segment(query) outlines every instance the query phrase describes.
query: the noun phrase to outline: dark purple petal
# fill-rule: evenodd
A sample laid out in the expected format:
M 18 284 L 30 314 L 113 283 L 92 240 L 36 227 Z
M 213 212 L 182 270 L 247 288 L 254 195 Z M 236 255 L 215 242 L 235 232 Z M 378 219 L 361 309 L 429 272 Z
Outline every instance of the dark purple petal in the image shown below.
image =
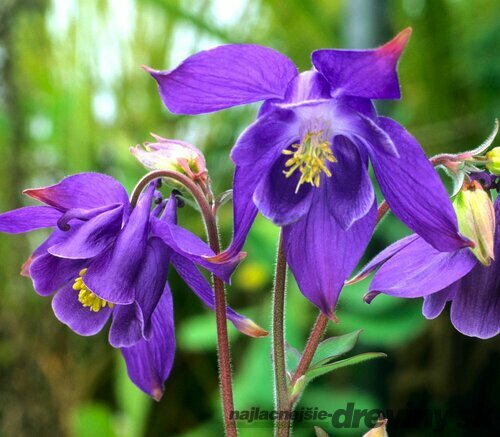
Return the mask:
M 417 233 L 429 243 L 439 250 L 446 251 L 456 250 L 469 245 L 469 241 L 459 234 L 456 216 L 446 190 L 439 177 L 418 143 L 406 130 L 393 120 L 381 116 L 379 125 L 389 134 L 399 151 L 399 158 L 389 156 L 386 154 L 373 152 L 371 156 L 375 174 L 383 194 L 389 205 L 396 216 L 411 229 Z
M 72 285 L 70 284 L 60 290 L 54 297 L 52 301 L 53 310 L 56 316 L 60 321 L 68 326 L 76 333 L 83 336 L 88 336 L 96 334 L 104 327 L 111 313 L 111 309 L 107 306 L 96 312 L 91 311 L 88 307 L 84 307 L 78 300 L 78 291 L 73 290 Z
M 219 46 L 210 50 L 202 51 L 188 58 L 174 70 L 164 71 L 147 70 L 158 83 L 161 97 L 164 103 L 171 112 L 181 114 L 196 114 L 212 112 L 238 105 L 274 98 L 283 98 L 287 85 L 298 73 L 292 62 L 285 56 L 270 48 L 247 44 Z
M 375 275 L 370 285 L 368 301 L 374 297 L 374 293 L 382 293 L 398 297 L 422 297 L 440 291 L 469 273 L 478 262 L 469 249 L 463 249 L 453 252 L 441 252 L 437 250 L 420 237 L 406 246 L 384 263 Z
M 24 190 L 25 194 L 55 208 L 65 211 L 72 208 L 92 209 L 110 204 L 117 203 L 128 205 L 128 197 L 127 193 L 122 185 L 114 179 L 107 175 L 96 173 L 81 173 L 64 178 L 59 183 L 47 187 Z
M 151 233 L 156 236 L 162 239 L 167 246 L 177 253 L 195 263 L 205 268 L 223 280 L 229 283 L 231 275 L 241 260 L 241 257 L 236 256 L 227 260 L 217 263 L 210 262 L 208 259 L 214 257 L 215 253 L 211 250 L 209 246 L 196 236 L 185 229 L 173 224 L 155 219 L 151 219 Z
M 452 300 L 460 284 L 460 279 L 442 290 L 426 296 L 424 296 L 424 302 L 422 310 L 423 315 L 428 319 L 433 319 L 440 315 L 448 301 Z
M 109 342 L 114 348 L 128 347 L 132 346 L 138 342 L 143 338 L 142 333 L 142 326 L 143 324 L 141 312 L 136 302 L 129 305 L 115 305 L 113 312 L 113 318 L 109 334 Z
M 27 232 L 42 228 L 55 227 L 62 213 L 51 207 L 41 206 L 28 206 L 0 214 L 0 232 L 14 234 Z
M 327 99 L 331 97 L 331 86 L 321 74 L 313 70 L 308 70 L 310 71 L 303 72 L 296 76 L 289 84 L 284 98 L 284 102 L 289 103 L 295 103 L 320 99 Z
M 397 73 L 397 65 L 402 52 L 411 34 L 411 28 L 407 28 L 398 34 L 395 38 L 378 49 L 368 50 L 336 50 L 326 49 L 313 52 L 312 61 L 317 70 L 324 75 L 331 85 L 335 94 L 357 96 L 372 99 L 399 99 L 401 95 Z
M 167 285 L 165 291 L 152 317 L 152 333 L 150 341 L 143 339 L 131 347 L 123 348 L 121 350 L 127 366 L 128 375 L 134 384 L 157 401 L 161 399 L 164 389 L 164 384 L 170 373 L 173 363 L 175 352 L 175 336 L 172 297 Z
M 297 170 L 288 177 L 283 172 L 288 168 L 284 165 L 289 159 L 290 155 L 281 155 L 272 165 L 265 175 L 261 176 L 253 196 L 253 200 L 261 213 L 275 224 L 279 226 L 290 224 L 298 220 L 306 214 L 309 210 L 313 196 L 314 187 L 309 184 L 302 184 L 297 191 L 298 183 L 301 177 L 301 173 Z
M 338 162 L 328 164 L 332 175 L 330 178 L 324 178 L 322 182 L 328 184 L 330 196 L 328 205 L 330 213 L 334 216 L 337 222 L 343 229 L 347 229 L 357 220 L 366 215 L 372 206 L 375 199 L 375 195 L 366 164 L 362 158 L 356 146 L 349 141 L 344 137 L 337 137 L 334 142 L 333 153 Z
M 83 259 L 92 258 L 103 252 L 117 237 L 122 225 L 123 209 L 123 205 L 115 205 L 115 207 L 99 214 L 82 224 L 77 231 L 72 233 L 61 242 L 49 248 L 48 252 L 55 256 L 73 259 Z
M 496 207 L 497 221 L 495 243 L 495 260 L 488 268 L 478 263 L 470 273 L 462 279 L 451 306 L 451 320 L 456 329 L 466 335 L 486 339 L 497 335 L 500 331 L 500 223 L 499 219 L 500 205 L 497 198 Z
M 136 295 L 135 279 L 145 255 L 148 235 L 151 202 L 154 190 L 154 182 L 147 189 L 139 200 L 137 205 L 133 210 L 126 225 L 119 234 L 116 241 L 111 247 L 94 259 L 85 275 L 84 281 L 88 288 L 102 299 L 117 304 L 125 305 L 133 302 Z
M 70 260 L 53 256 L 53 255 L 46 253 L 35 258 L 30 264 L 29 273 L 32 279 L 34 288 L 37 293 L 43 296 L 49 295 L 56 291 L 66 284 L 73 284 L 73 281 L 79 277 L 79 273 L 89 261 L 83 260 Z
M 355 277 L 348 281 L 349 285 L 360 281 L 367 277 L 367 276 L 400 251 L 409 244 L 419 238 L 417 234 L 412 234 L 399 240 L 386 248 L 377 255 L 357 273 Z
M 103 213 L 121 206 L 123 210 L 123 204 L 109 204 L 107 205 L 91 209 L 79 208 L 73 208 L 65 212 L 58 221 L 57 224 L 58 228 L 64 231 L 68 231 L 71 227 L 70 222 L 74 220 L 83 221 L 87 221 Z
M 215 299 L 213 289 L 203 275 L 199 271 L 194 264 L 187 259 L 177 254 L 173 254 L 171 260 L 174 267 L 177 272 L 191 289 L 200 299 L 206 305 L 214 311 L 215 305 Z M 236 312 L 229 307 L 226 307 L 227 317 L 239 331 L 245 334 L 256 337 L 264 336 L 267 334 L 263 330 L 250 320 Z
M 318 190 L 309 213 L 299 221 L 283 228 L 283 234 L 287 261 L 302 293 L 326 315 L 333 319 L 335 306 L 345 281 L 359 261 L 371 237 L 375 224 L 377 207 L 375 202 L 366 216 L 356 221 L 347 231 L 342 229 L 330 213 L 327 205 L 330 200 L 327 187 Z

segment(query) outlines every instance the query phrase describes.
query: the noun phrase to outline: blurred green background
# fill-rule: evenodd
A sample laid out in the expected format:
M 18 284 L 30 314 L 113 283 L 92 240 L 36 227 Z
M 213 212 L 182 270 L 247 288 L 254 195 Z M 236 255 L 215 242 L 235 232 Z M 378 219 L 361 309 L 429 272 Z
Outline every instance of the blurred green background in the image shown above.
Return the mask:
M 232 166 L 227 154 L 239 133 L 255 117 L 256 105 L 194 118 L 170 115 L 162 105 L 153 80 L 139 67 L 144 64 L 160 69 L 170 69 L 191 53 L 222 43 L 249 42 L 270 46 L 288 55 L 301 70 L 310 68 L 309 53 L 319 47 L 374 47 L 411 25 L 414 33 L 399 68 L 404 100 L 379 104 L 379 111 L 400 121 L 419 139 L 429 155 L 442 151 L 458 151 L 475 147 L 490 133 L 494 118 L 500 114 L 500 2 L 493 0 L 200 0 L 0 0 L 0 211 L 8 210 L 29 203 L 20 193 L 26 187 L 50 184 L 71 172 L 100 171 L 113 175 L 130 190 L 144 172 L 127 151 L 129 147 L 150 139 L 149 132 L 191 141 L 205 152 L 216 192 L 230 188 Z M 221 436 L 216 366 L 214 318 L 171 271 L 178 345 L 174 367 L 161 403 L 152 402 L 127 380 L 120 354 L 108 346 L 105 334 L 83 339 L 55 320 L 48 300 L 34 294 L 29 280 L 18 275 L 20 266 L 45 235 L 42 231 L 26 236 L 0 236 L 0 436 L 10 436 Z M 311 383 L 299 406 L 333 410 L 354 401 L 357 408 L 410 409 L 412 418 L 422 416 L 418 409 L 450 410 L 440 435 L 465 436 L 464 419 L 476 435 L 494 435 L 484 415 L 465 417 L 457 409 L 474 407 L 478 412 L 499 408 L 499 340 L 480 341 L 459 335 L 451 326 L 447 312 L 433 322 L 423 319 L 420 300 L 406 301 L 379 296 L 369 307 L 360 301 L 368 282 L 344 290 L 338 309 L 340 324 L 329 328 L 331 335 L 364 328 L 357 351 L 384 351 L 390 357 L 332 373 Z M 270 329 L 270 294 L 278 229 L 259 217 L 244 248 L 250 255 L 237 272 L 228 294 L 231 305 Z M 273 399 L 269 339 L 245 339 L 231 327 L 236 408 L 271 408 Z M 287 333 L 289 343 L 301 350 L 317 311 L 301 295 L 291 279 L 288 290 Z M 390 215 L 378 229 L 365 259 L 409 231 Z M 432 430 L 394 420 L 389 422 L 390 436 L 428 436 Z M 187 206 L 180 215 L 183 225 L 202 235 L 201 220 Z M 231 209 L 229 204 L 221 209 L 221 231 L 226 245 L 231 237 Z M 335 430 L 318 423 L 334 435 L 361 435 L 364 430 Z M 241 433 L 250 436 L 271 435 L 271 429 L 251 428 Z M 311 425 L 296 429 L 296 435 L 312 435 Z

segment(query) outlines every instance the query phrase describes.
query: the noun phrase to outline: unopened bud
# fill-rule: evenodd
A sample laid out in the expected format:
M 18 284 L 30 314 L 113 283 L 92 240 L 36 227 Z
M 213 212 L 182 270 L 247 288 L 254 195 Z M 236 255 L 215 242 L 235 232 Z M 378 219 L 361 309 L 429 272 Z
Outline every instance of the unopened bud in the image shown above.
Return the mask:
M 384 417 L 380 417 L 377 421 L 375 427 L 363 435 L 363 437 L 388 437 L 387 431 L 386 428 L 388 420 L 383 418 Z
M 494 246 L 495 216 L 493 203 L 489 195 L 477 181 L 472 181 L 463 185 L 462 189 L 456 196 L 453 202 L 454 207 L 457 215 L 459 228 L 460 232 L 474 243 L 475 247 L 470 248 L 478 260 L 484 265 L 488 266 L 494 258 Z
M 496 147 L 491 150 L 485 155 L 488 161 L 486 165 L 486 168 L 492 173 L 496 175 L 500 175 L 500 147 Z
M 154 142 L 147 142 L 142 146 L 138 145 L 130 148 L 131 153 L 138 159 L 140 163 L 150 171 L 159 170 L 166 170 L 175 171 L 184 174 L 194 180 L 206 181 L 207 177 L 207 172 L 205 159 L 202 153 L 195 146 L 183 141 L 167 139 L 152 134 L 156 141 Z

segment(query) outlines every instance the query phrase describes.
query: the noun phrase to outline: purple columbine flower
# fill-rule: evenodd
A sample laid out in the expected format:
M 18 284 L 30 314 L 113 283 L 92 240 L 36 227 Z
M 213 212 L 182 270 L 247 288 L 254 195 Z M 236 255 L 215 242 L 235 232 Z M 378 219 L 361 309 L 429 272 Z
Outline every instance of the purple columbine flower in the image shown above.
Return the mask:
M 45 296 L 55 293 L 52 304 L 56 317 L 78 334 L 86 336 L 97 334 L 111 318 L 109 341 L 112 346 L 121 348 L 131 380 L 141 389 L 157 400 L 162 396 L 164 383 L 172 367 L 175 345 L 172 298 L 167 279 L 169 264 L 173 265 L 180 275 L 203 302 L 214 309 L 214 297 L 212 288 L 195 265 L 200 265 L 227 281 L 236 263 L 211 264 L 204 258 L 216 255 L 199 238 L 176 225 L 176 204 L 173 196 L 168 200 L 163 200 L 154 183 L 150 184 L 141 196 L 136 207 L 132 207 L 124 187 L 109 176 L 95 173 L 82 173 L 65 178 L 58 184 L 44 188 L 25 190 L 26 194 L 42 202 L 47 206 L 30 206 L 0 214 L 0 232 L 21 233 L 41 228 L 54 228 L 53 232 L 34 252 L 23 267 L 22 274 L 30 276 L 38 294 Z M 251 321 L 228 308 L 228 317 L 240 331 L 253 336 L 263 335 L 263 331 Z M 153 198 L 156 207 L 151 211 Z
M 496 225 L 494 245 L 494 259 L 489 266 L 484 266 L 467 247 L 451 252 L 440 252 L 417 235 L 413 234 L 398 241 L 384 250 L 365 266 L 351 282 L 357 282 L 378 269 L 371 282 L 365 301 L 370 302 L 381 293 L 397 297 L 415 298 L 424 297 L 423 313 L 426 318 L 433 319 L 442 312 L 447 302 L 451 301 L 451 320 L 456 329 L 466 335 L 484 339 L 493 337 L 500 332 L 500 200 L 496 199 L 495 207 Z
M 171 71 L 148 70 L 158 83 L 162 100 L 172 112 L 182 114 L 199 114 L 264 100 L 256 121 L 243 132 L 230 154 L 236 165 L 233 188 L 235 232 L 232 244 L 224 254 L 217 257 L 219 261 L 236 255 L 241 249 L 258 210 L 276 224 L 283 227 L 287 260 L 303 294 L 331 318 L 344 281 L 355 267 L 363 253 L 374 229 L 377 213 L 375 193 L 367 170 L 370 161 L 383 194 L 396 216 L 438 250 L 451 251 L 469 244 L 458 232 L 456 216 L 441 181 L 416 140 L 394 120 L 378 116 L 370 99 L 399 99 L 400 91 L 396 67 L 412 29 L 406 29 L 382 47 L 371 50 L 319 50 L 312 53 L 313 68 L 300 74 L 288 58 L 269 48 L 253 45 L 225 45 L 195 54 Z

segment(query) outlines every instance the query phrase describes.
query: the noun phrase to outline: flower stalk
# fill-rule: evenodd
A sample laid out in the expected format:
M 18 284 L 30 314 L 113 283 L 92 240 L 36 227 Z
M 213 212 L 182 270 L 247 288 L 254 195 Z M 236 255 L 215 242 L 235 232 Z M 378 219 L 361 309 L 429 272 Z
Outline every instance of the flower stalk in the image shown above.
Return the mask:
M 217 331 L 218 359 L 219 375 L 225 431 L 228 437 L 237 437 L 236 423 L 233 416 L 234 408 L 230 353 L 226 317 L 226 306 L 225 287 L 223 281 L 213 274 L 213 279 L 215 298 L 215 308 Z M 205 225 L 209 246 L 217 255 L 220 251 L 220 242 L 214 210 L 209 203 L 205 194 L 206 190 L 187 176 L 175 171 L 167 170 L 155 170 L 145 175 L 137 184 L 133 191 L 130 204 L 135 205 L 142 190 L 151 181 L 160 178 L 170 178 L 184 185 L 191 193 L 199 206 Z

